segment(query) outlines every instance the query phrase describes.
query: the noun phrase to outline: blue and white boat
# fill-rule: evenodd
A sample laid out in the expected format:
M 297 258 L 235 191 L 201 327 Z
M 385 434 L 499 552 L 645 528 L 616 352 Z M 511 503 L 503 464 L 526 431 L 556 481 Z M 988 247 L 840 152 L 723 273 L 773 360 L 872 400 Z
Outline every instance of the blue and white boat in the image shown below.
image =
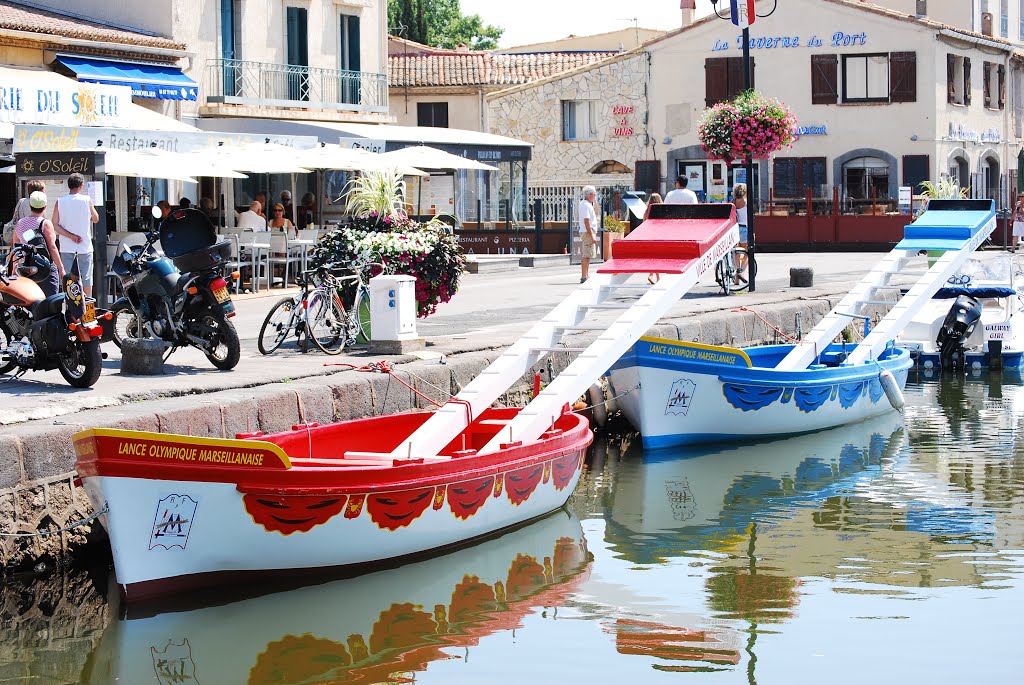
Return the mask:
M 613 367 L 608 376 L 613 391 L 636 388 L 616 400 L 625 417 L 640 431 L 646 449 L 804 433 L 864 420 L 894 410 L 880 379 L 881 371 L 889 371 L 899 388 L 903 388 L 912 363 L 908 351 L 888 346 L 873 362 L 855 365 L 843 364 L 853 346 L 831 345 L 810 368 L 799 370 L 783 370 L 776 367 L 795 346 L 775 345 L 739 349 L 643 337 Z
M 990 200 L 934 200 L 919 219 L 906 227 L 903 239 L 798 344 L 761 346 L 739 349 L 641 337 L 608 371 L 609 386 L 626 418 L 639 430 L 646 448 L 799 434 L 855 422 L 903 407 L 902 391 L 912 362 L 909 351 L 895 346 L 894 339 L 995 228 L 994 203 Z M 865 338 L 857 343 L 833 343 L 848 325 L 859 320 L 864 322 Z M 870 306 L 891 305 L 889 312 L 869 331 Z

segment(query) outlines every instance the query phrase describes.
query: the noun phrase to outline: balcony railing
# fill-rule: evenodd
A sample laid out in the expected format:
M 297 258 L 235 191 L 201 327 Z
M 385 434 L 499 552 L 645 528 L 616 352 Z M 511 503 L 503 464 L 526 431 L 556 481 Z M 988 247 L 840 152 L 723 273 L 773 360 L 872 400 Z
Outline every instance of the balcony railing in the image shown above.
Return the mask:
M 387 79 L 385 74 L 238 60 L 215 59 L 207 61 L 209 89 L 206 102 L 215 103 L 314 108 L 379 113 L 387 113 Z

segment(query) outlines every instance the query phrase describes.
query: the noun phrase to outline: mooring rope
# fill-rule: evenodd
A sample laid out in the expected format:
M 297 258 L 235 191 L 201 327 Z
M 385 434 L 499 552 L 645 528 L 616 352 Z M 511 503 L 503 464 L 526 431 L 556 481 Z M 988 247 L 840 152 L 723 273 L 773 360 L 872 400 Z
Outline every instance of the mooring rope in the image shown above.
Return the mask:
M 69 524 L 61 528 L 54 530 L 42 531 L 31 533 L 0 533 L 0 537 L 26 538 L 37 537 L 44 537 L 68 531 L 91 522 L 109 511 L 109 506 L 106 502 L 102 509 L 87 517 Z

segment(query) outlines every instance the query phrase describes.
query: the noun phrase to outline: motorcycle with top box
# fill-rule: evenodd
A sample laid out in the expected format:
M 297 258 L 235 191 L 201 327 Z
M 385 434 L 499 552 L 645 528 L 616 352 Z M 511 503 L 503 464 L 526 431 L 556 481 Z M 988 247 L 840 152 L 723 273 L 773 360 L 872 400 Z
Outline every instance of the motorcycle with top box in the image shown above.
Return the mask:
M 235 367 L 240 359 L 240 343 L 236 329 L 229 320 L 236 312 L 223 274 L 230 261 L 231 243 L 227 240 L 218 241 L 213 224 L 201 211 L 189 208 L 174 210 L 160 222 L 159 230 L 148 233 L 144 244 L 135 246 L 119 245 L 111 267 L 121 284 L 123 295 L 110 307 L 114 317 L 114 342 L 119 346 L 125 337 L 158 339 L 164 342 L 168 356 L 179 347 L 192 346 L 203 352 L 215 367 L 226 371 Z M 161 219 L 160 208 L 153 207 L 154 218 Z M 163 254 L 155 246 L 158 240 Z

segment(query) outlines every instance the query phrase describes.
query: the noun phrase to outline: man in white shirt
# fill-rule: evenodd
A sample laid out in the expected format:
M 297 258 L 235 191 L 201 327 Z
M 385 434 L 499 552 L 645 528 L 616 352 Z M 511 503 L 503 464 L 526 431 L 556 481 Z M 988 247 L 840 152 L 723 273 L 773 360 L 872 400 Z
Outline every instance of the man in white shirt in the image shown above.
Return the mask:
M 580 283 L 584 283 L 589 277 L 589 264 L 591 259 L 597 256 L 596 246 L 597 240 L 596 212 L 595 208 L 596 190 L 593 186 L 584 186 L 583 191 L 583 198 L 579 204 L 579 231 L 582 243 L 581 260 L 581 274 Z
M 248 210 L 237 215 L 237 219 L 236 226 L 242 230 L 263 231 L 267 231 L 267 224 L 264 218 L 260 214 L 262 207 L 260 202 L 254 200 L 250 205 Z
M 699 202 L 695 193 L 687 188 L 688 181 L 685 175 L 679 175 L 675 182 L 675 189 L 669 192 L 664 199 L 664 203 L 669 204 L 695 204 Z
M 82 286 L 86 297 L 92 297 L 93 269 L 93 237 L 92 225 L 99 221 L 99 216 L 88 194 L 82 192 L 85 180 L 81 174 L 75 173 L 67 178 L 69 193 L 57 199 L 52 216 L 52 222 L 56 231 L 64 240 L 60 247 L 60 256 L 67 272 L 71 271 L 73 260 L 77 257 Z

